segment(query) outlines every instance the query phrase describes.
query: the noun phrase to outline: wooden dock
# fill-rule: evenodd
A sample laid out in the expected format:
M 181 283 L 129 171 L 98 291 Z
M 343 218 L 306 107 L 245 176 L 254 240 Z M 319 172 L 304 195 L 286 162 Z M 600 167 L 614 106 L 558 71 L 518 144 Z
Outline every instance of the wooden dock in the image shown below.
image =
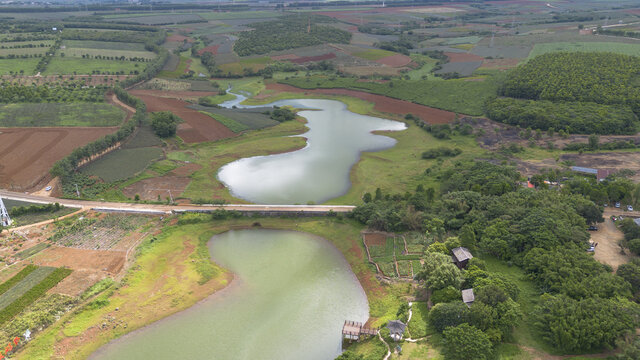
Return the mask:
M 367 327 L 362 323 L 353 321 L 346 320 L 343 326 L 342 334 L 345 339 L 354 340 L 359 340 L 363 336 L 375 336 L 379 329 Z

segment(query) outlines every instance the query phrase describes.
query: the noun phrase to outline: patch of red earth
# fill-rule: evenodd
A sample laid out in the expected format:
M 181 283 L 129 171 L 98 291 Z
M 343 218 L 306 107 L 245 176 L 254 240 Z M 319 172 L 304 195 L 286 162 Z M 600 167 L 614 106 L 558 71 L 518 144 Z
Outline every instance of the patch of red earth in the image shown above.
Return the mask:
M 162 200 L 173 197 L 177 197 L 184 192 L 191 180 L 191 179 L 185 176 L 161 176 L 163 177 L 144 179 L 124 188 L 123 192 L 127 197 L 132 198 L 138 195 L 144 200 L 155 201 L 159 199 Z
M 463 53 L 445 52 L 444 54 L 449 58 L 449 62 L 455 63 L 458 62 L 464 62 L 483 61 L 484 57 L 468 53 Z
M 288 85 L 276 83 L 272 83 L 265 86 L 269 90 L 275 90 L 279 92 L 296 92 L 308 94 L 343 95 L 355 97 L 370 102 L 374 103 L 374 109 L 380 112 L 396 114 L 412 114 L 418 116 L 424 121 L 430 124 L 439 124 L 450 123 L 455 120 L 455 113 L 409 102 L 404 100 L 395 99 L 385 96 L 365 92 L 339 88 L 327 89 L 315 89 L 311 90 L 298 88 Z
M 410 57 L 401 54 L 397 54 L 395 55 L 394 55 L 382 58 L 375 61 L 378 63 L 393 67 L 402 67 L 407 65 L 412 61 Z
M 190 70 L 190 66 L 192 62 L 192 59 L 188 59 L 186 62 L 186 66 L 184 72 L 186 75 Z
M 130 92 L 134 95 L 138 97 L 145 102 L 148 111 L 152 112 L 161 111 L 169 111 L 186 121 L 178 125 L 177 135 L 187 143 L 195 143 L 209 141 L 213 141 L 236 136 L 237 135 L 220 123 L 209 116 L 187 107 L 190 103 L 174 98 L 167 98 L 140 94 L 138 89 Z
M 165 98 L 170 98 L 184 100 L 188 99 L 192 99 L 207 96 L 213 96 L 218 94 L 214 92 L 202 91 L 174 91 L 156 90 L 137 89 L 129 91 L 136 96 L 151 96 Z
M 202 167 L 201 165 L 193 163 L 191 163 L 177 168 L 172 171 L 171 170 L 171 174 L 178 176 L 188 176 L 192 174 L 196 171 L 201 169 Z
M 287 60 L 292 60 L 300 58 L 301 57 L 295 54 L 285 54 L 283 55 L 272 56 L 271 59 L 276 61 Z
M 381 233 L 365 233 L 363 236 L 364 240 L 368 247 L 372 245 L 376 246 L 381 246 L 385 245 L 387 236 L 385 234 Z
M 191 43 L 195 41 L 194 40 L 186 36 L 181 35 L 177 34 L 172 34 L 174 35 L 169 36 L 166 38 L 166 42 L 182 42 L 186 40 L 186 41 Z
M 198 54 L 201 55 L 207 52 L 211 53 L 212 55 L 216 55 L 219 47 L 221 45 L 214 45 L 212 46 L 208 46 L 198 51 Z
M 290 60 L 291 62 L 296 64 L 300 64 L 308 62 L 327 60 L 331 59 L 336 58 L 336 54 L 334 53 L 326 53 L 328 54 L 324 54 L 316 56 L 301 57 L 296 59 L 292 59 Z

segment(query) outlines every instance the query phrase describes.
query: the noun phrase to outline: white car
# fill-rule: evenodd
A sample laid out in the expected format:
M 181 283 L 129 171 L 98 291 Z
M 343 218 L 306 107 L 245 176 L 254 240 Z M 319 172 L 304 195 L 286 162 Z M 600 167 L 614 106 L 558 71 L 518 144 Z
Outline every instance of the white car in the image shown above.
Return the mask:
M 628 205 L 627 208 L 628 211 L 633 211 L 633 207 L 630 205 Z
M 47 186 L 45 189 L 45 191 L 51 191 L 52 189 L 52 187 L 51 186 Z

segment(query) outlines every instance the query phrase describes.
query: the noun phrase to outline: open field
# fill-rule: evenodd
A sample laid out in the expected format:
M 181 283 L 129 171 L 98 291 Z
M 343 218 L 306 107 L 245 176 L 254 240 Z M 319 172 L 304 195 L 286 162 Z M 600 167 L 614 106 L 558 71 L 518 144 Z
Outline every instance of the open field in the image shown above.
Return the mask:
M 14 48 L 0 49 L 0 56 L 7 57 L 12 55 L 14 56 L 29 55 L 33 57 L 33 55 L 41 55 L 46 53 L 50 49 L 46 47 L 34 47 L 32 48 Z
M 80 40 L 64 40 L 62 44 L 64 46 L 67 48 L 81 48 L 100 49 L 106 52 L 109 50 L 132 51 L 146 51 L 144 44 L 140 43 L 115 42 L 103 41 Z
M 0 75 L 0 79 L 4 81 L 26 85 L 33 85 L 56 84 L 63 83 L 69 81 L 76 81 L 84 84 L 88 86 L 97 86 L 101 85 L 112 86 L 134 75 L 51 75 L 45 76 L 23 75 L 13 76 L 15 75 Z
M 96 140 L 105 135 L 115 132 L 118 128 L 108 127 L 100 128 L 44 128 L 40 129 L 26 128 L 8 128 L 0 129 L 0 187 L 7 189 L 26 190 L 37 185 L 48 177 L 48 171 L 54 163 L 69 154 L 74 149 Z
M 191 105 L 189 106 L 197 110 L 211 113 L 215 117 L 216 115 L 225 117 L 233 120 L 243 125 L 248 129 L 255 130 L 277 125 L 279 124 L 279 122 L 270 118 L 270 116 L 263 114 L 264 111 L 269 109 L 262 108 L 248 109 L 233 109 L 215 108 L 196 105 Z
M 110 50 L 91 48 L 83 48 L 69 47 L 60 51 L 67 56 L 74 57 L 83 58 L 83 56 L 88 55 L 92 58 L 95 58 L 97 56 L 121 57 L 123 56 L 127 59 L 136 58 L 153 59 L 156 55 L 155 53 L 148 51 L 115 50 Z
M 576 52 L 580 51 L 585 52 L 610 52 L 638 56 L 640 55 L 640 44 L 613 43 L 607 42 L 551 42 L 553 43 L 536 44 L 533 48 L 529 55 L 528 59 L 550 52 L 563 51 Z
M 132 177 L 142 171 L 153 161 L 161 157 L 163 153 L 162 149 L 155 147 L 142 147 L 144 148 L 126 149 L 120 149 L 113 151 L 90 163 L 82 167 L 80 171 L 85 174 L 96 176 L 107 182 L 122 180 Z
M 20 103 L 18 104 L 6 104 L 0 105 L 0 127 L 66 127 L 75 126 L 94 127 L 116 126 L 123 122 L 125 113 L 119 108 L 110 104 L 96 103 Z
M 55 56 L 47 67 L 43 75 L 62 74 L 106 74 L 104 73 L 114 74 L 118 73 L 123 74 L 129 74 L 137 71 L 140 72 L 145 68 L 146 64 L 143 62 L 138 62 L 123 60 L 109 60 L 87 59 L 68 57 L 63 57 Z
M 37 64 L 38 64 L 39 60 L 38 58 L 31 58 L 27 59 L 0 59 L 0 74 L 4 75 L 5 74 L 33 74 Z

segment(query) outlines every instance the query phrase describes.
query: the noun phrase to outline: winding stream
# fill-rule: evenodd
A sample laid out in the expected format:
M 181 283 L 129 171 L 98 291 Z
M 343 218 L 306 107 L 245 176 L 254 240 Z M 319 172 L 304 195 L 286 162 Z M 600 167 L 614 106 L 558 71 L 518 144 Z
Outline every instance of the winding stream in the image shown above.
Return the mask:
M 230 231 L 212 238 L 208 246 L 215 261 L 234 273 L 236 277 L 230 286 L 186 310 L 131 333 L 102 347 L 90 359 L 162 359 L 289 360 L 330 360 L 339 355 L 341 346 L 341 329 L 345 319 L 366 322 L 369 315 L 366 295 L 342 254 L 324 239 L 300 232 L 258 229 Z
M 406 128 L 405 123 L 350 112 L 344 103 L 333 100 L 304 99 L 278 101 L 265 106 L 281 106 L 285 105 L 305 109 L 314 109 L 299 111 L 299 115 L 307 119 L 309 131 L 300 136 L 307 138 L 307 146 L 299 150 L 281 154 L 244 158 L 225 165 L 218 171 L 218 177 L 230 190 L 233 196 L 255 203 L 268 204 L 290 204 L 321 203 L 345 194 L 351 186 L 349 175 L 352 167 L 359 161 L 361 152 L 379 151 L 393 147 L 396 143 L 395 139 L 385 136 L 373 134 L 372 131 L 398 131 Z M 247 97 L 236 94 L 237 99 L 223 103 L 223 107 L 249 107 L 238 105 Z

